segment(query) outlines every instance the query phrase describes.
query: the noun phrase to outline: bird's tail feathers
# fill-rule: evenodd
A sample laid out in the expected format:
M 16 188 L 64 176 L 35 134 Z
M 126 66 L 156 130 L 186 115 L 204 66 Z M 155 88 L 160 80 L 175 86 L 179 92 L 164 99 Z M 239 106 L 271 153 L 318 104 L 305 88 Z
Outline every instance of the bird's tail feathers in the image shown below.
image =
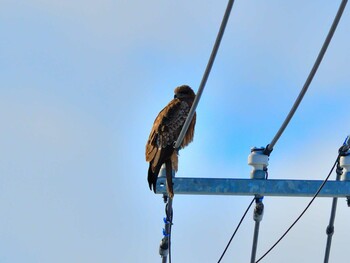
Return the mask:
M 154 172 L 152 170 L 152 165 L 151 162 L 148 170 L 148 181 L 150 190 L 152 190 L 152 187 L 154 192 L 155 194 L 156 192 L 156 184 L 158 175 L 160 168 L 156 168 Z
M 166 184 L 168 196 L 172 199 L 173 199 L 174 195 L 173 189 L 172 174 L 172 164 L 171 160 L 170 160 L 166 162 Z
M 168 196 L 171 198 L 173 198 L 174 194 L 173 190 L 172 173 L 172 165 L 171 160 L 170 160 L 166 162 L 166 185 Z M 155 194 L 156 192 L 156 185 L 158 176 L 161 166 L 157 167 L 156 166 L 153 173 L 152 166 L 151 162 L 148 171 L 148 181 L 150 190 L 153 190 Z

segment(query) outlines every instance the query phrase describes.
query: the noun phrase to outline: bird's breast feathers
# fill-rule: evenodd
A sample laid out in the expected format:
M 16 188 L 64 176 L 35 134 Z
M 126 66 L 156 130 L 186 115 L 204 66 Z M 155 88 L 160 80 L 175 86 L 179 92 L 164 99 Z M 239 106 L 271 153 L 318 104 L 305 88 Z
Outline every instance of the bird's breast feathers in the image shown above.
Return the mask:
M 191 105 L 188 102 L 177 99 L 173 99 L 164 109 L 160 111 L 157 117 L 154 122 L 146 147 L 146 161 L 151 161 L 155 156 L 158 151 L 166 147 L 174 144 L 178 137 L 189 113 Z M 184 139 L 182 146 L 183 147 L 193 140 L 194 130 L 195 116 Z

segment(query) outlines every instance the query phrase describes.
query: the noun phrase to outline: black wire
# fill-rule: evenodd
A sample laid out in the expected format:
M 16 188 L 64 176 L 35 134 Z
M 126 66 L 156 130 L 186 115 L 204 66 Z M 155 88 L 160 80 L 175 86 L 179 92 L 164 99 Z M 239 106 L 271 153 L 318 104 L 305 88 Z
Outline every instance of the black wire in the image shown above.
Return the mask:
M 311 205 L 318 195 L 328 180 L 338 162 L 339 162 L 340 154 L 338 154 L 338 156 L 330 171 L 328 175 L 319 188 L 311 200 L 306 207 L 298 217 L 293 223 L 285 232 L 275 243 L 268 251 L 255 262 L 256 263 L 260 262 L 265 256 L 271 252 L 274 248 L 287 234 L 301 218 L 305 213 Z
M 256 198 L 254 197 L 247 208 L 240 221 L 231 237 L 229 241 L 220 258 L 218 261 L 218 263 L 220 263 L 227 250 L 230 245 L 230 244 L 239 228 L 244 219 L 246 215 L 253 203 Z

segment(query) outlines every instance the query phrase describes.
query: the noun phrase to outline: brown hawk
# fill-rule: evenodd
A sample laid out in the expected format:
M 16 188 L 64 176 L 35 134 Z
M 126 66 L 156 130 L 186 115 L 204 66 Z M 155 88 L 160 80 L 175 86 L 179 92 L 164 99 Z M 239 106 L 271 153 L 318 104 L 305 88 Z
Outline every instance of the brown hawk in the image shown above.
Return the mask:
M 177 171 L 178 167 L 178 156 L 177 149 L 174 149 L 174 145 L 179 135 L 187 117 L 194 100 L 195 94 L 191 88 L 186 85 L 178 86 L 174 91 L 174 99 L 170 101 L 166 107 L 159 113 L 155 120 L 146 145 L 146 161 L 150 163 L 148 173 L 148 181 L 150 189 L 156 192 L 156 185 L 158 174 L 162 165 L 165 163 L 166 167 L 166 173 L 167 191 L 170 198 L 173 198 L 172 170 Z M 196 119 L 196 113 L 191 122 L 181 145 L 181 149 L 189 144 L 193 139 Z

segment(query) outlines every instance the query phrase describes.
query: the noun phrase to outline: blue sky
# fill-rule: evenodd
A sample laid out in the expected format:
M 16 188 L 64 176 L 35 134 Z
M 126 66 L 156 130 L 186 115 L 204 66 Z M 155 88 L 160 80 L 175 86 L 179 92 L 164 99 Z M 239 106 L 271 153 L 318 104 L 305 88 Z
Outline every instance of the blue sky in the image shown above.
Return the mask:
M 227 1 L 100 1 L 32 0 L 26 1 L 0 0 L 0 208 L 0 263 L 81 262 L 161 262 L 157 249 L 162 236 L 164 208 L 161 197 L 149 191 L 146 179 L 148 166 L 144 159 L 144 149 L 154 118 L 173 96 L 173 89 L 180 84 L 188 84 L 197 90 L 214 42 Z M 194 143 L 180 153 L 178 176 L 249 178 L 248 156 L 251 146 L 267 146 L 280 126 L 304 83 L 325 38 L 338 7 L 340 1 L 300 1 L 284 2 L 270 0 L 266 1 L 237 1 L 234 5 L 224 38 L 197 111 L 197 123 Z M 347 8 L 316 76 L 298 111 L 272 153 L 269 168 L 269 178 L 292 179 L 324 179 L 331 168 L 339 147 L 350 131 L 347 97 L 350 82 L 348 70 L 350 66 L 349 38 L 350 14 Z M 233 230 L 250 201 L 250 197 L 180 196 L 174 198 L 173 262 L 217 262 Z M 323 259 L 331 199 L 318 199 L 294 229 L 267 258 L 265 262 L 319 262 Z M 261 255 L 274 243 L 308 203 L 309 198 L 265 198 L 265 214 L 262 222 L 257 256 Z M 253 231 L 252 210 L 251 210 L 222 262 L 245 262 L 249 261 Z M 349 210 L 344 200 L 339 200 L 331 257 L 331 262 L 343 262 L 346 257 Z

